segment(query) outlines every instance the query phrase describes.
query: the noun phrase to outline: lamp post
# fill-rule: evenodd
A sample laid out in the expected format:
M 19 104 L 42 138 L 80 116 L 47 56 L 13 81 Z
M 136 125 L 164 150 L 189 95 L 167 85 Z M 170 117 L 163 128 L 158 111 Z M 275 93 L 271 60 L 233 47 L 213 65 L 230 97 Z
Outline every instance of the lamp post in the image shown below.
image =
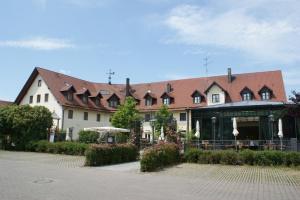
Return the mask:
M 151 121 L 150 119 L 150 125 L 152 128 L 152 138 L 151 143 L 154 144 L 154 135 L 155 127 L 156 119 L 152 119 Z
M 271 142 L 273 145 L 273 128 L 274 116 L 275 115 L 271 114 L 268 116 L 269 118 L 270 129 L 271 135 Z
M 212 124 L 213 138 L 213 148 L 215 151 L 215 133 L 216 135 L 215 131 L 216 117 L 212 117 L 211 120 L 212 120 Z

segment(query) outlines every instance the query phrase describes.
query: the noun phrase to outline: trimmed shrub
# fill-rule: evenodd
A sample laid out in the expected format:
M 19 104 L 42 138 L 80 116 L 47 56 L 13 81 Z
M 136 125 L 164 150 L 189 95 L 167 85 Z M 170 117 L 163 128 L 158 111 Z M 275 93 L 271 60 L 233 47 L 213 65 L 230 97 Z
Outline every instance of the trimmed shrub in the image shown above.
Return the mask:
M 230 165 L 234 165 L 241 164 L 240 160 L 239 159 L 238 153 L 234 151 L 230 151 L 231 150 L 227 151 L 222 151 L 220 157 L 221 157 L 220 162 L 221 164 Z
M 78 140 L 79 142 L 88 144 L 92 143 L 96 143 L 98 142 L 97 140 L 99 137 L 99 133 L 98 133 L 94 131 L 83 131 L 83 130 L 79 132 L 79 140 Z
M 255 155 L 254 151 L 250 150 L 244 150 L 239 153 L 239 154 L 241 162 L 249 165 L 254 165 L 255 161 Z
M 148 172 L 153 171 L 164 168 L 164 167 L 179 163 L 180 161 L 180 154 L 178 145 L 177 145 L 173 143 L 162 143 L 149 148 L 145 150 L 142 156 L 141 163 L 141 171 L 144 172 Z
M 84 155 L 85 152 L 88 146 L 87 144 L 74 142 L 61 142 L 51 143 L 47 141 L 42 141 L 44 140 L 40 141 L 35 141 L 29 142 L 26 146 L 26 150 L 28 151 L 37 152 L 52 153 L 57 154 L 76 155 Z
M 224 164 L 229 165 L 246 164 L 250 165 L 269 166 L 278 166 L 282 165 L 289 166 L 300 166 L 300 153 L 296 152 L 292 152 L 270 151 L 259 151 L 245 150 L 238 152 L 228 150 L 222 151 L 206 151 L 194 149 L 190 149 L 185 153 L 184 157 L 186 162 L 198 163 L 205 164 Z
M 85 154 L 86 156 L 85 166 L 99 166 L 113 164 L 128 162 L 137 160 L 138 156 L 138 149 L 135 145 L 131 144 L 92 144 L 87 150 Z
M 190 163 L 197 163 L 199 158 L 198 159 L 201 150 L 194 148 L 190 148 L 192 149 L 189 149 L 185 152 L 184 157 L 184 161 Z
M 284 161 L 284 164 L 287 166 L 300 166 L 300 153 L 294 152 L 290 152 L 286 153 Z

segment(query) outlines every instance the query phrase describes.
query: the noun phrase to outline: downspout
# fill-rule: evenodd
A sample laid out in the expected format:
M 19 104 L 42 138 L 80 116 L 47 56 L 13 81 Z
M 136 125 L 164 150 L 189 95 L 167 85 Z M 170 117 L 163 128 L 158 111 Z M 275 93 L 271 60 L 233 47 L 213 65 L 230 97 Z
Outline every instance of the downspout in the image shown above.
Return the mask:
M 65 110 L 63 106 L 62 107 L 62 119 L 61 124 L 62 122 L 62 127 L 61 129 L 63 132 L 64 128 L 64 112 Z

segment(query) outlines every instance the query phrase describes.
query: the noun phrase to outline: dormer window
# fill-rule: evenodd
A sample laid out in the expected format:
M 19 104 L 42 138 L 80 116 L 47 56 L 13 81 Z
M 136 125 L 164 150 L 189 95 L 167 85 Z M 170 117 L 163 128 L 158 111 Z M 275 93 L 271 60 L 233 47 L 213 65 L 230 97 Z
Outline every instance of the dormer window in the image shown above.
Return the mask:
M 212 103 L 219 103 L 220 101 L 220 94 L 212 94 Z
M 247 87 L 245 87 L 240 93 L 243 101 L 249 101 L 253 99 L 253 92 Z
M 88 89 L 85 88 L 81 89 L 81 90 L 77 92 L 77 94 L 81 99 L 84 104 L 88 104 L 88 99 L 89 95 L 91 95 L 90 91 Z
M 74 98 L 73 95 L 76 91 L 74 87 L 72 85 L 66 84 L 61 90 L 61 91 L 65 97 L 68 101 L 73 101 Z
M 86 95 L 82 95 L 82 99 L 83 103 L 87 104 L 88 102 L 88 96 Z
M 69 91 L 67 94 L 67 100 L 69 101 L 73 101 L 74 97 L 73 99 L 73 92 Z
M 110 100 L 109 103 L 109 107 L 116 108 L 118 105 L 118 101 L 116 100 Z
M 262 100 L 270 100 L 270 92 L 269 91 L 265 91 L 261 93 Z
M 103 98 L 101 92 L 99 92 L 89 97 L 91 98 L 91 99 L 97 107 L 99 107 L 101 103 L 101 98 Z
M 174 97 L 170 95 L 172 94 L 170 94 L 165 92 L 161 97 L 162 99 L 162 103 L 165 105 L 169 105 L 173 103 L 174 101 Z
M 251 94 L 250 92 L 246 92 L 245 94 L 244 92 L 242 96 L 243 100 L 244 101 L 250 101 L 252 99 Z
M 95 99 L 95 105 L 98 106 L 100 105 L 100 98 L 98 97 L 96 98 Z
M 152 98 L 151 97 L 147 97 L 145 100 L 145 106 L 152 106 Z
M 200 104 L 201 102 L 201 96 L 195 96 L 193 101 L 195 105 L 196 104 Z
M 264 86 L 259 92 L 260 95 L 262 100 L 269 100 L 271 99 L 273 94 L 272 95 L 272 90 L 270 89 L 266 86 Z
M 115 94 L 114 94 L 110 97 L 109 97 L 107 101 L 108 101 L 108 103 L 109 107 L 113 108 L 117 108 L 117 107 L 120 103 L 120 98 Z
M 202 96 L 200 92 L 197 90 L 195 90 L 191 96 L 193 99 L 193 103 L 196 104 L 200 104 L 202 100 Z
M 170 105 L 170 97 L 164 97 L 163 100 L 163 104 L 166 105 Z
M 156 96 L 152 93 L 151 92 L 149 89 L 146 94 L 144 96 L 145 102 L 145 106 L 151 106 L 157 103 L 155 102 L 157 101 Z

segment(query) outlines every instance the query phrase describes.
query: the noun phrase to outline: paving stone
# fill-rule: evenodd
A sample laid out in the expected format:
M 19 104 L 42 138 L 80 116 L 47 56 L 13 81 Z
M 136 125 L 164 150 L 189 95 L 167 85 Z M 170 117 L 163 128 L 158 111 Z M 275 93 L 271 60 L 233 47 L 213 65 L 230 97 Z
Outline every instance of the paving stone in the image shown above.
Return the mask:
M 169 168 L 160 172 L 148 173 L 142 173 L 136 170 L 138 163 L 129 163 L 121 165 L 91 168 L 89 167 L 83 167 L 84 161 L 84 157 L 46 154 L 40 153 L 12 152 L 0 151 L 0 200 L 55 200 L 108 199 L 122 199 L 138 200 L 142 199 L 187 200 L 191 199 L 216 200 L 292 200 L 299 199 L 300 193 L 300 171 L 295 169 L 283 168 L 240 166 L 206 165 L 190 164 L 183 164 Z

